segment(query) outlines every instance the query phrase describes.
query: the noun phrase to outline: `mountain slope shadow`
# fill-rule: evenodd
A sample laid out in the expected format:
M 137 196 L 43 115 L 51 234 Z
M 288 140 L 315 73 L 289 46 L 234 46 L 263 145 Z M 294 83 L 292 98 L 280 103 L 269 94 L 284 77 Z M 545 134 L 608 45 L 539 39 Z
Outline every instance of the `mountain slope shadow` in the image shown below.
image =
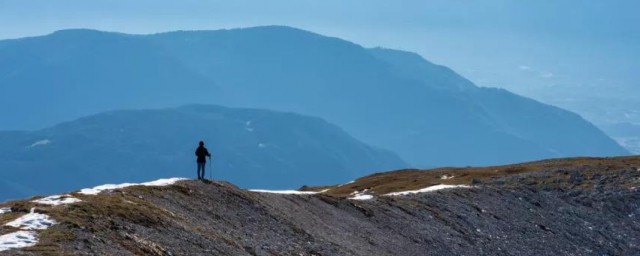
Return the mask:
M 339 128 L 321 119 L 294 114 L 262 110 L 229 108 L 207 105 L 191 105 L 177 108 L 150 110 L 113 111 L 90 116 L 38 131 L 28 132 L 0 132 L 0 172 L 3 178 L 0 182 L 0 201 L 40 194 L 58 193 L 68 190 L 108 183 L 138 182 L 166 177 L 196 177 L 195 149 L 201 139 L 213 154 L 213 161 L 208 162 L 206 176 L 228 180 L 242 187 L 280 189 L 297 188 L 303 185 L 318 185 L 336 183 L 354 179 L 371 172 L 406 167 L 405 163 L 394 153 L 367 145 L 355 139 Z
M 95 113 L 115 109 L 168 107 L 181 104 L 200 103 L 289 111 L 322 118 L 341 127 L 354 137 L 372 145 L 394 151 L 413 166 L 486 165 L 510 163 L 555 157 L 586 156 L 615 156 L 629 153 L 594 126 L 575 114 L 501 90 L 479 87 L 446 67 L 436 65 L 413 53 L 378 48 L 368 49 L 354 43 L 289 27 L 267 26 L 254 28 L 208 31 L 181 31 L 147 35 L 131 35 L 88 30 L 63 30 L 46 36 L 0 41 L 0 114 L 6 121 L 0 124 L 0 129 L 37 128 Z

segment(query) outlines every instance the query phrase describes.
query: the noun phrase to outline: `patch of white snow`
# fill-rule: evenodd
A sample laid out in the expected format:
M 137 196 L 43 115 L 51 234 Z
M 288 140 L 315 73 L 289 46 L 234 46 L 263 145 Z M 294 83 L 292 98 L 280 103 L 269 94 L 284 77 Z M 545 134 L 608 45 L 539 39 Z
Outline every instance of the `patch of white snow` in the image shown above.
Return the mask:
M 178 181 L 182 180 L 186 180 L 186 178 L 170 178 L 166 179 L 161 179 L 149 182 L 139 183 L 133 183 L 111 184 L 107 184 L 98 186 L 91 188 L 86 188 L 79 191 L 79 193 L 87 195 L 96 195 L 103 191 L 110 190 L 118 189 L 127 187 L 140 185 L 145 186 L 164 186 L 171 185 Z
M 21 248 L 33 246 L 38 243 L 38 232 L 35 230 L 43 230 L 48 228 L 51 226 L 56 224 L 56 221 L 49 217 L 48 215 L 35 212 L 35 208 L 32 208 L 30 212 L 4 225 L 21 229 L 22 230 L 6 234 L 0 236 L 0 251 L 4 251 L 16 248 Z M 2 208 L 3 211 L 8 208 Z
M 77 198 L 75 198 L 69 195 L 55 195 L 51 196 L 31 201 L 39 204 L 52 205 L 56 206 L 59 205 L 70 204 L 74 203 L 81 202 L 81 200 Z
M 112 190 L 126 187 L 138 185 L 135 183 L 124 183 L 122 184 L 107 184 L 98 186 L 91 188 L 86 188 L 79 191 L 80 194 L 91 195 L 96 195 L 103 191 L 110 190 Z
M 351 197 L 347 199 L 356 200 L 370 200 L 374 198 L 373 195 L 363 194 L 357 193 L 359 194 L 356 194 L 352 197 Z
M 385 196 L 393 196 L 406 195 L 419 193 L 430 192 L 444 189 L 457 188 L 470 188 L 470 186 L 466 185 L 451 185 L 439 184 L 441 185 L 436 185 L 417 190 L 408 191 L 396 192 L 385 194 Z
M 187 178 L 167 178 L 165 179 L 160 179 L 153 181 L 148 182 L 140 183 L 140 185 L 147 186 L 166 186 L 174 184 L 179 181 L 183 180 L 187 180 Z
M 351 180 L 353 181 L 350 181 L 346 183 L 342 184 L 337 187 L 339 187 L 351 184 L 355 182 L 355 180 Z
M 353 196 L 347 199 L 356 200 L 368 200 L 373 199 L 373 196 L 365 193 L 370 189 L 365 189 L 361 191 L 355 191 L 350 194 Z
M 22 229 L 23 230 L 43 230 L 57 223 L 56 221 L 50 218 L 47 214 L 35 213 L 35 208 L 32 208 L 30 213 L 24 215 L 4 225 Z
M 443 175 L 439 178 L 445 180 L 450 179 L 456 177 L 452 175 L 453 176 L 450 176 L 446 174 Z
M 247 121 L 245 124 L 245 128 L 248 132 L 252 132 L 255 130 L 251 127 L 252 121 Z
M 29 148 L 33 148 L 33 147 L 46 145 L 51 143 L 51 141 L 47 139 L 43 140 L 42 140 L 35 142 L 29 146 Z
M 38 241 L 38 237 L 37 232 L 31 231 L 19 231 L 11 233 L 0 236 L 0 251 L 4 251 L 16 248 L 22 248 L 31 246 L 35 245 Z
M 7 207 L 3 208 L 0 208 L 0 215 L 11 212 L 11 208 Z

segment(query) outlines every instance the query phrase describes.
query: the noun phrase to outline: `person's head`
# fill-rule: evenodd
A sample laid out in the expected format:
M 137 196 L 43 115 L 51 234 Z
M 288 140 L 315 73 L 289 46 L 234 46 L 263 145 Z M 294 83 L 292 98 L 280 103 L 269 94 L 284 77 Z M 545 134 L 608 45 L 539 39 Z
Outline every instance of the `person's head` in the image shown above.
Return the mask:
M 204 146 L 204 142 L 202 141 L 200 141 L 199 144 L 200 146 Z

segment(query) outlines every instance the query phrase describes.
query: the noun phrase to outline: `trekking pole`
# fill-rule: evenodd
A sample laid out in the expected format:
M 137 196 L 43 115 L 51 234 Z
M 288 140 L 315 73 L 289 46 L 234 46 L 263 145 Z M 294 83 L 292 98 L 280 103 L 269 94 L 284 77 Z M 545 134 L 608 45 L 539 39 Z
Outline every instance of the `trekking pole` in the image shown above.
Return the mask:
M 210 169 L 210 180 L 213 181 L 212 176 L 213 169 L 212 168 L 212 162 L 211 157 L 209 157 Z

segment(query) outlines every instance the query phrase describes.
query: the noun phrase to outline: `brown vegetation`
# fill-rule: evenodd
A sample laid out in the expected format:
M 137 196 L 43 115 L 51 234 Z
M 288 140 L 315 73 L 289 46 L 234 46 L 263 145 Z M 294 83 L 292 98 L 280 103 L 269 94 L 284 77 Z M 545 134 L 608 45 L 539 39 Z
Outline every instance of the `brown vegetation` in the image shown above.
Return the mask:
M 571 174 L 563 171 L 578 168 L 586 180 L 593 179 L 611 172 L 616 172 L 622 169 L 637 170 L 640 166 L 640 156 L 631 156 L 629 157 L 601 158 L 573 158 L 555 159 L 501 166 L 456 168 L 450 167 L 424 170 L 410 169 L 375 174 L 358 179 L 353 183 L 331 187 L 325 194 L 336 196 L 346 196 L 355 191 L 361 191 L 365 189 L 374 194 L 384 194 L 394 192 L 421 189 L 432 185 L 445 184 L 455 185 L 460 184 L 470 185 L 479 184 L 502 177 L 542 171 L 555 171 L 554 175 L 546 177 L 532 178 L 532 182 L 543 184 L 555 182 L 569 181 Z M 622 186 L 631 187 L 637 182 L 628 181 Z M 309 190 L 320 191 L 328 187 L 308 189 Z M 590 182 L 583 182 L 582 186 L 588 186 Z M 517 182 L 512 184 L 517 185 Z

